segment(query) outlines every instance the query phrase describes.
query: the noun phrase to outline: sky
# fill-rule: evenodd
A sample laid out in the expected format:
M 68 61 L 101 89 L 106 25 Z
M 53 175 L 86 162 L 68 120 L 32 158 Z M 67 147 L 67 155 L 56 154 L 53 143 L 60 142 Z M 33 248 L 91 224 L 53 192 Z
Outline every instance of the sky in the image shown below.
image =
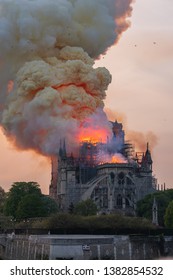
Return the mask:
M 173 188 L 173 177 L 172 173 L 173 165 L 173 147 L 172 143 L 173 135 L 173 109 L 172 111 L 173 97 L 172 89 L 173 73 L 172 69 L 173 61 L 173 2 L 170 0 L 136 0 L 133 6 L 133 10 L 132 15 L 129 19 L 131 23 L 131 27 L 124 32 L 117 45 L 112 47 L 96 62 L 96 66 L 104 66 L 109 70 L 112 76 L 112 82 L 109 86 L 105 103 L 105 107 L 110 109 L 115 117 L 121 122 L 122 119 L 127 139 L 134 132 L 139 133 L 148 142 L 147 135 L 152 133 L 157 141 L 152 149 L 153 165 L 153 174 L 157 177 L 159 185 L 166 183 L 167 188 Z M 0 130 L 0 184 L 6 191 L 10 188 L 12 183 L 18 181 L 35 181 L 39 183 L 42 189 L 43 193 L 48 193 L 51 176 L 51 168 L 49 159 L 29 151 L 18 151 L 7 140 Z

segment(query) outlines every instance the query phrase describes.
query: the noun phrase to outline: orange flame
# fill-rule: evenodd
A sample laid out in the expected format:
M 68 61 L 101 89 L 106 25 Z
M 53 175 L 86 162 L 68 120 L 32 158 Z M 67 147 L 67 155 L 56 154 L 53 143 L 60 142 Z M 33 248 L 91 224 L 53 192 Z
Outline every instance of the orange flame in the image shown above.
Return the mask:
M 126 163 L 127 161 L 123 158 L 117 155 L 113 155 L 110 162 L 113 163 Z
M 92 115 L 90 119 L 90 117 L 86 118 L 85 119 L 80 125 L 80 129 L 78 134 L 77 137 L 77 141 L 82 142 L 90 142 L 94 144 L 99 143 L 106 143 L 108 139 L 108 138 L 112 136 L 112 129 L 109 128 L 107 121 L 105 125 L 104 121 L 104 117 L 103 120 L 101 115 L 99 119 L 100 120 L 95 121 L 95 119 L 92 119 Z
M 108 133 L 107 131 L 103 129 L 99 129 L 97 130 L 93 128 L 89 127 L 85 128 L 84 128 L 80 130 L 78 137 L 77 137 L 79 142 L 83 142 L 100 143 L 106 143 L 108 135 Z
M 104 154 L 100 160 L 100 164 L 111 163 L 127 163 L 127 161 L 121 154 L 117 154 L 111 155 L 106 154 L 105 156 Z

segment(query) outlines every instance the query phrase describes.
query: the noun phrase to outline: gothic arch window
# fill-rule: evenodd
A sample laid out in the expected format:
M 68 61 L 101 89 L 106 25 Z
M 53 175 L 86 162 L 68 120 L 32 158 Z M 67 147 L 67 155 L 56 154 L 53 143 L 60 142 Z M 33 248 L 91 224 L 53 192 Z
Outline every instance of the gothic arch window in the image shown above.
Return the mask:
M 117 206 L 120 208 L 122 208 L 122 197 L 119 193 L 117 196 Z
M 124 185 L 125 181 L 125 174 L 122 172 L 121 171 L 118 175 L 118 184 L 120 185 Z
M 133 184 L 132 180 L 128 177 L 126 177 L 127 186 L 128 185 L 132 185 Z
M 112 172 L 110 173 L 111 183 L 114 184 L 115 178 L 115 174 Z

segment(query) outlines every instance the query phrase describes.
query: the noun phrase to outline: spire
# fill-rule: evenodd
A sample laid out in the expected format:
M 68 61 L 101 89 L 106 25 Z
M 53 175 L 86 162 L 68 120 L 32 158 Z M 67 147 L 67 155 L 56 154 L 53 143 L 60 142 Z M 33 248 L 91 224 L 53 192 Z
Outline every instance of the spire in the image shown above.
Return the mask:
M 60 138 L 60 145 L 59 152 L 59 156 L 65 158 L 67 155 L 66 150 L 66 146 L 65 139 L 64 137 L 63 144 L 62 146 L 62 141 Z
M 153 161 L 152 160 L 151 153 L 149 149 L 149 144 L 147 141 L 147 149 L 145 155 L 146 160 L 147 164 L 152 165 Z
M 66 157 L 67 156 L 66 149 L 66 144 L 65 139 L 64 137 L 63 146 L 63 156 Z
M 141 166 L 144 172 L 152 172 L 152 163 L 153 163 L 151 155 L 149 148 L 149 144 L 147 141 L 147 148 L 145 154 L 143 153 L 142 159 L 141 162 Z
M 152 222 L 154 225 L 158 225 L 158 207 L 155 196 L 154 197 L 152 209 Z
M 63 156 L 62 143 L 60 138 L 60 143 L 59 152 L 59 156 L 62 157 Z

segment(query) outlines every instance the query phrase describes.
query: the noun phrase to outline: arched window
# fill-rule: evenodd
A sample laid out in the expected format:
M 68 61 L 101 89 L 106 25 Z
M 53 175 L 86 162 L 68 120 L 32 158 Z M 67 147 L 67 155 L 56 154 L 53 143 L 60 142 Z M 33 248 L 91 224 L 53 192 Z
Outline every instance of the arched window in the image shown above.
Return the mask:
M 122 196 L 119 194 L 117 197 L 117 206 L 120 208 L 122 208 Z
M 132 185 L 133 184 L 131 179 L 128 177 L 126 177 L 127 186 L 128 185 Z
M 118 184 L 120 185 L 124 185 L 125 180 L 125 176 L 123 172 L 120 172 L 118 175 Z
M 111 179 L 111 183 L 114 184 L 115 176 L 115 175 L 112 171 L 110 174 Z

